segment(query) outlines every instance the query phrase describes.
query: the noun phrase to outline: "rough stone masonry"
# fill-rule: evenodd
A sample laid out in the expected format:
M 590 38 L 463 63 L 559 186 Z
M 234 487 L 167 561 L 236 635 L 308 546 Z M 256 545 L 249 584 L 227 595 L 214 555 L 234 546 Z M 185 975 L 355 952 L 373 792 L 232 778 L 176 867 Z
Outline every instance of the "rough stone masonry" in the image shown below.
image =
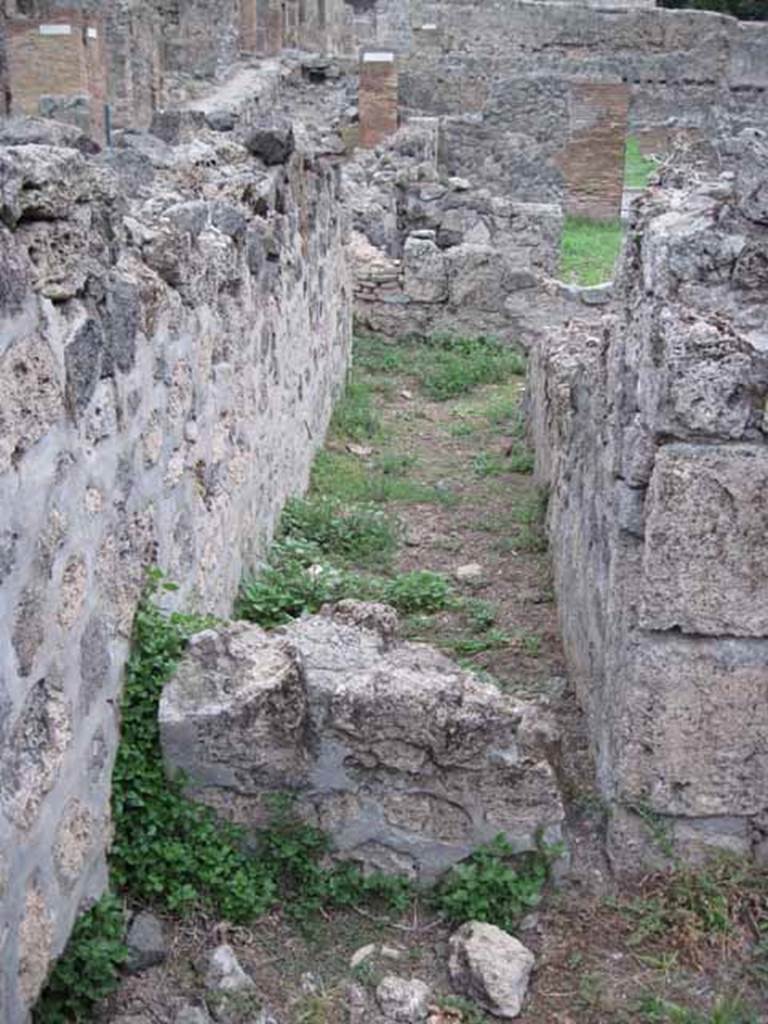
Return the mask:
M 365 867 L 429 882 L 502 832 L 517 852 L 535 849 L 539 839 L 551 843 L 561 840 L 564 814 L 555 775 L 545 752 L 556 731 L 538 706 L 515 701 L 464 670 L 432 646 L 397 641 L 395 610 L 383 605 L 345 601 L 269 634 L 253 624 L 241 622 L 197 634 L 163 694 L 160 707 L 161 742 L 169 774 L 184 771 L 190 795 L 252 831 L 269 823 L 272 796 L 289 791 L 297 796 L 297 813 L 329 834 L 335 855 Z
M 285 498 L 305 488 L 313 452 L 321 441 L 347 366 L 352 294 L 344 257 L 345 225 L 336 167 L 291 144 L 271 167 L 255 156 L 270 128 L 236 138 L 196 129 L 194 141 L 170 145 L 150 135 L 129 137 L 133 146 L 96 159 L 81 154 L 82 136 L 72 127 L 24 122 L 3 128 L 0 155 L 0 689 L 0 890 L 2 898 L 0 1001 L 6 1022 L 23 1021 L 84 900 L 103 888 L 109 829 L 109 780 L 117 739 L 118 698 L 132 620 L 147 567 L 156 563 L 180 584 L 179 601 L 197 609 L 227 614 L 244 568 L 259 559 Z
M 575 325 L 570 332 L 556 331 L 533 353 L 530 365 L 531 412 L 539 481 L 551 489 L 549 520 L 560 618 L 569 667 L 588 717 L 601 791 L 612 806 L 609 840 L 615 864 L 634 869 L 650 846 L 649 815 L 684 855 L 694 857 L 712 846 L 768 859 L 768 426 L 768 151 L 760 134 L 746 132 L 730 147 L 738 170 L 697 186 L 683 172 L 671 175 L 675 187 L 652 190 L 636 205 L 618 281 L 617 309 L 598 332 Z

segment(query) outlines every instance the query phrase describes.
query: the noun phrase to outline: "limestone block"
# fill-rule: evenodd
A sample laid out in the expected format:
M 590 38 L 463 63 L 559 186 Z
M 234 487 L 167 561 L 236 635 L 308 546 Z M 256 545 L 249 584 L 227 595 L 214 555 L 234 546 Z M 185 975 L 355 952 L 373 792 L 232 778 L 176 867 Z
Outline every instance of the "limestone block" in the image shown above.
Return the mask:
M 449 299 L 451 306 L 456 308 L 471 307 L 481 311 L 504 311 L 508 294 L 515 289 L 513 276 L 506 263 L 505 256 L 492 246 L 467 244 L 456 245 L 446 251 L 445 256 L 448 273 Z
M 480 922 L 468 922 L 450 937 L 449 975 L 455 988 L 496 1017 L 511 1019 L 520 1015 L 530 975 L 534 965 L 534 955 L 515 938 L 496 926 Z
M 562 809 L 552 770 L 538 749 L 520 734 L 524 708 L 470 675 L 431 647 L 392 641 L 393 610 L 344 601 L 337 608 L 293 623 L 271 636 L 243 622 L 196 637 L 161 699 L 160 726 L 165 761 L 170 772 L 181 767 L 190 778 L 190 793 L 250 828 L 261 826 L 268 816 L 268 792 L 287 789 L 296 791 L 302 816 L 330 832 L 337 855 L 382 870 L 432 878 L 502 831 L 517 849 L 532 849 L 539 829 L 552 841 L 560 835 Z
M 129 951 L 129 956 L 126 966 L 130 972 L 139 972 L 163 962 L 167 958 L 169 946 L 162 923 L 156 916 L 149 912 L 143 911 L 135 915 L 130 925 L 127 936 L 127 944 Z
M 657 455 L 647 499 L 640 622 L 643 627 L 656 630 L 681 629 L 684 633 L 759 637 L 768 635 L 768 512 L 768 447 L 761 445 L 698 446 L 677 444 L 664 446 Z
M 308 762 L 303 735 L 308 726 L 307 700 L 297 657 L 286 643 L 276 643 L 258 627 L 238 622 L 224 632 L 209 630 L 194 637 L 179 672 L 164 690 L 159 711 L 164 755 L 169 770 L 184 770 L 192 787 L 227 787 L 250 794 L 286 787 L 292 790 L 304 776 Z
M 104 345 L 102 328 L 96 320 L 89 318 L 78 327 L 65 350 L 66 389 L 67 403 L 73 416 L 79 417 L 87 407 L 95 391 L 100 378 L 101 368 L 101 356 Z
M 697 818 L 717 816 L 744 816 L 759 813 L 765 802 L 765 779 L 768 772 L 768 645 L 765 640 L 710 639 L 648 636 L 634 646 L 631 663 L 624 668 L 621 715 L 614 722 L 615 769 L 620 798 L 626 802 L 648 801 L 659 813 Z
M 104 818 L 100 819 L 89 810 L 80 799 L 74 798 L 66 805 L 56 832 L 56 841 L 53 849 L 54 863 L 58 876 L 65 890 L 71 890 L 79 879 L 90 855 L 102 849 L 108 835 L 108 823 Z
M 444 255 L 432 240 L 410 236 L 405 242 L 403 259 L 404 279 L 404 289 L 407 295 L 415 301 L 432 303 L 446 301 L 448 294 L 448 286 L 447 273 Z
M 109 251 L 104 239 L 98 233 L 93 231 L 87 212 L 70 219 L 50 222 L 37 221 L 19 226 L 16 237 L 26 248 L 30 255 L 32 284 L 36 291 L 55 301 L 60 301 L 71 298 L 83 292 L 89 277 L 103 277 L 109 261 Z
M 736 440 L 742 438 L 753 415 L 753 386 L 759 371 L 758 356 L 723 322 L 715 323 L 685 315 L 664 305 L 655 317 L 652 328 L 653 344 L 645 343 L 638 384 L 638 402 L 646 422 L 653 424 L 655 431 L 683 440 L 703 436 Z
M 97 153 L 99 148 L 84 132 L 74 125 L 48 118 L 28 117 L 6 119 L 0 127 L 0 146 L 44 145 L 71 148 L 85 154 Z
M 30 261 L 25 251 L 14 244 L 13 237 L 6 227 L 0 223 L 0 313 L 4 316 L 19 312 L 23 305 L 24 299 L 27 294 L 31 273 Z M 0 355 L 7 344 L 4 339 L 0 344 Z

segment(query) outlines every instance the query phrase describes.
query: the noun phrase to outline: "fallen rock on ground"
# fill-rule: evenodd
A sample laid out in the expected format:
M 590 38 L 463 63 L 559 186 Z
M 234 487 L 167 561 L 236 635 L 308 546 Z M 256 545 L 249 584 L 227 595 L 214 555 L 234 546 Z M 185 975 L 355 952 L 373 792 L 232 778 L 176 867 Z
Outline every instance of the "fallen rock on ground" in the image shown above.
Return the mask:
M 240 964 L 231 946 L 222 944 L 212 951 L 209 958 L 205 981 L 208 1008 L 217 1024 L 263 1024 L 265 1016 L 253 979 L 247 974 Z
M 387 1020 L 397 1024 L 417 1024 L 426 1020 L 431 997 L 431 988 L 420 979 L 407 979 L 394 975 L 386 975 L 377 986 L 376 999 L 380 1008 Z
M 186 1004 L 177 1011 L 174 1020 L 174 1024 L 212 1024 L 211 1018 L 207 1011 L 204 1007 L 197 1006 L 190 1004 Z
M 298 794 L 297 812 L 331 835 L 335 853 L 371 868 L 430 881 L 502 832 L 517 851 L 534 849 L 539 829 L 549 843 L 560 839 L 563 811 L 555 778 L 540 741 L 540 712 L 532 705 L 521 704 L 469 673 L 431 646 L 395 640 L 396 612 L 385 606 L 346 600 L 271 634 L 242 621 L 194 636 L 176 674 L 164 690 L 159 710 L 162 744 L 168 772 L 185 772 L 189 795 L 214 807 L 223 816 L 256 830 L 270 818 L 269 794 L 286 790 Z
M 515 938 L 496 926 L 480 922 L 469 922 L 461 927 L 450 938 L 449 972 L 454 988 L 495 1016 L 510 1019 L 520 1014 L 535 959 L 533 953 Z
M 132 972 L 138 972 L 161 963 L 166 959 L 168 950 L 167 942 L 162 923 L 156 916 L 148 912 L 139 912 L 133 919 L 130 925 L 127 936 L 127 944 L 129 952 L 126 968 Z

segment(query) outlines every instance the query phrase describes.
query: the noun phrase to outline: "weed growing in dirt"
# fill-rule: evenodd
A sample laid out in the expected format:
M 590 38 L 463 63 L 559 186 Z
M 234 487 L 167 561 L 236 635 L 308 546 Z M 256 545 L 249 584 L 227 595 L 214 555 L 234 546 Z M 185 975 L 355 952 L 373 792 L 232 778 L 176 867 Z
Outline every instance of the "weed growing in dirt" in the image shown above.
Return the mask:
M 373 503 L 382 504 L 390 502 L 417 503 L 429 503 L 450 501 L 450 495 L 439 489 L 411 480 L 401 471 L 395 472 L 393 462 L 384 463 L 384 471 L 380 468 L 370 468 L 353 456 L 331 451 L 321 451 L 316 457 L 312 471 L 311 495 L 323 496 L 334 501 L 351 504 L 358 503 Z
M 400 574 L 381 583 L 381 595 L 383 600 L 392 605 L 405 614 L 422 613 L 431 613 L 445 609 L 451 604 L 453 596 L 452 588 L 447 578 L 442 574 L 426 570 L 417 570 Z
M 236 605 L 236 615 L 254 622 L 267 629 L 282 625 L 303 614 L 316 612 L 327 602 L 350 598 L 388 603 L 404 614 L 432 612 L 448 607 L 453 599 L 453 591 L 447 578 L 440 574 L 424 570 L 402 573 L 390 577 L 369 575 L 339 569 L 323 559 L 322 552 L 314 545 L 295 540 L 273 544 L 268 565 L 260 573 L 243 581 Z
M 466 861 L 454 867 L 437 886 L 435 897 L 436 908 L 449 920 L 458 923 L 474 920 L 490 923 L 511 932 L 520 918 L 530 909 L 540 902 L 543 887 L 547 880 L 551 863 L 561 853 L 559 848 L 541 845 L 539 850 L 514 857 L 514 851 L 503 835 L 499 835 L 493 842 L 479 849 Z
M 55 964 L 33 1014 L 34 1024 L 68 1024 L 93 1021 L 95 1005 L 117 988 L 120 968 L 127 958 L 129 952 L 124 942 L 125 922 L 122 904 L 114 895 L 107 893 L 88 911 L 79 918 L 75 925 L 65 952 Z
M 494 603 L 477 598 L 469 598 L 463 599 L 462 606 L 468 627 L 477 632 L 482 632 L 493 626 L 498 616 L 498 608 Z
M 322 555 L 342 563 L 367 564 L 374 560 L 379 564 L 388 561 L 395 549 L 397 541 L 396 526 L 394 519 L 375 506 L 367 505 L 346 506 L 323 496 L 303 499 L 290 499 L 284 507 L 280 522 L 279 537 L 314 544 Z
M 473 470 L 478 477 L 482 478 L 500 475 L 508 468 L 503 458 L 493 453 L 481 452 L 474 457 L 472 464 Z
M 677 865 L 669 871 L 656 873 L 645 880 L 641 893 L 633 900 L 617 905 L 632 927 L 629 944 L 636 947 L 661 943 L 676 950 L 690 961 L 696 961 L 696 948 L 702 944 L 714 946 L 725 952 L 732 946 L 738 947 L 744 935 L 768 934 L 768 876 L 755 865 L 737 857 L 724 856 L 713 859 L 703 866 Z M 753 944 L 758 955 L 760 944 L 759 940 Z
M 344 392 L 336 404 L 331 422 L 331 434 L 337 437 L 359 442 L 372 439 L 379 433 L 381 424 L 374 407 L 372 388 L 367 382 L 357 379 L 351 375 L 348 380 Z
M 503 630 L 492 628 L 478 635 L 458 637 L 450 644 L 456 654 L 472 656 L 486 651 L 508 646 L 512 641 L 512 637 Z
M 650 995 L 641 1001 L 637 1011 L 642 1014 L 642 1020 L 650 1024 L 759 1024 L 759 1017 L 738 998 L 724 997 L 717 998 L 711 1011 L 700 1012 L 668 1002 L 654 995 Z
M 539 553 L 545 552 L 548 546 L 545 530 L 546 513 L 548 502 L 548 494 L 546 488 L 539 488 L 527 497 L 516 502 L 512 510 L 512 517 L 519 527 L 514 543 L 517 550 Z
M 272 904 L 275 892 L 274 881 L 263 867 L 242 853 L 240 831 L 217 821 L 210 810 L 184 799 L 181 780 L 170 782 L 165 777 L 160 747 L 157 708 L 163 686 L 170 677 L 190 635 L 211 624 L 210 619 L 178 613 L 164 614 L 155 601 L 164 588 L 172 587 L 155 571 L 135 616 L 132 652 L 128 661 L 121 708 L 122 733 L 112 780 L 112 807 L 116 833 L 110 860 L 113 882 L 139 902 L 158 905 L 177 913 L 205 905 L 233 922 L 252 920 Z
M 506 467 L 508 471 L 525 474 L 532 473 L 535 465 L 535 456 L 533 450 L 521 442 L 517 442 L 511 447 L 506 460 Z
M 485 1015 L 482 1009 L 475 1003 L 468 999 L 458 996 L 446 996 L 437 1000 L 438 1009 L 449 1012 L 444 1015 L 446 1022 L 455 1020 L 459 1024 L 490 1024 L 491 1018 Z

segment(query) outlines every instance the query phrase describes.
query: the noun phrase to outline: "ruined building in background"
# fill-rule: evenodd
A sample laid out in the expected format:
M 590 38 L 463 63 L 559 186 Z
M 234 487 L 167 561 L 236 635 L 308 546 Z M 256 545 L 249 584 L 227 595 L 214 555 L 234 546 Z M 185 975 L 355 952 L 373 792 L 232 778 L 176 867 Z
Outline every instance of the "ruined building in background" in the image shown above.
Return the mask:
M 12 1024 L 23 1021 L 81 906 L 103 887 L 109 831 L 109 777 L 117 741 L 117 702 L 132 618 L 147 565 L 158 563 L 182 585 L 176 599 L 201 610 L 228 611 L 243 568 L 258 563 L 285 497 L 303 490 L 347 367 L 353 303 L 364 321 L 384 333 L 485 330 L 532 346 L 532 386 L 541 478 L 551 484 L 555 569 L 568 656 L 591 727 L 602 792 L 615 808 L 611 838 L 618 861 L 635 840 L 638 810 L 669 816 L 681 848 L 712 842 L 743 851 L 765 847 L 765 580 L 765 214 L 765 178 L 717 178 L 725 140 L 751 125 L 768 127 L 768 27 L 699 12 L 657 10 L 649 4 L 436 3 L 246 0 L 5 0 L 0 29 L 0 112 L 15 116 L 0 123 L 0 773 L 0 1002 Z M 697 144 L 716 184 L 649 197 L 632 224 L 612 321 L 601 327 L 611 287 L 577 290 L 555 280 L 563 210 L 615 218 L 621 200 L 624 140 L 629 131 L 654 152 L 684 140 Z M 558 326 L 565 318 L 588 324 L 565 336 Z M 212 83 L 220 83 L 229 101 L 210 101 Z

